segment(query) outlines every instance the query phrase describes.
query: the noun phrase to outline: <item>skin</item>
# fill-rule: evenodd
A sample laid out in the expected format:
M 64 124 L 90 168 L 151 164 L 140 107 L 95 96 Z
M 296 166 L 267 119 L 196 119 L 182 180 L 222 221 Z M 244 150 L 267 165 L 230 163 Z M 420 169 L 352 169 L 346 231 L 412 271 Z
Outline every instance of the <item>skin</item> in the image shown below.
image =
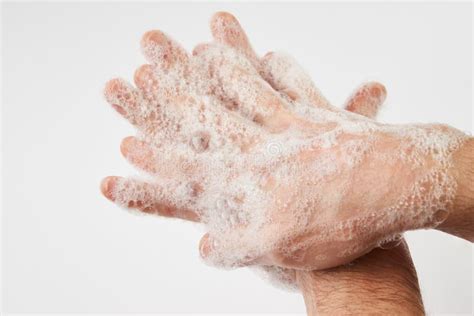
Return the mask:
M 454 155 L 455 174 L 458 181 L 458 188 L 454 203 L 453 210 L 449 215 L 436 229 L 469 241 L 474 243 L 474 188 L 472 185 L 474 182 L 474 139 L 471 137 Z
M 214 38 L 219 42 L 239 51 L 248 58 L 253 66 L 272 87 L 292 100 L 304 100 L 316 107 L 333 111 L 333 108 L 314 86 L 305 79 L 297 84 L 276 79 L 266 67 L 275 58 L 281 58 L 272 54 L 267 54 L 263 59 L 259 59 L 252 50 L 245 34 L 233 17 L 223 12 L 214 17 L 211 26 Z M 417 227 L 402 226 L 403 223 L 382 232 L 377 232 L 376 236 L 360 238 L 331 249 L 333 242 L 320 244 L 309 249 L 307 257 L 312 258 L 312 253 L 321 253 L 321 249 L 330 252 L 337 253 L 340 248 L 349 247 L 351 243 L 366 244 L 363 248 L 343 258 L 335 258 L 321 262 L 308 263 L 313 267 L 324 267 L 333 266 L 350 261 L 372 249 L 384 234 L 389 235 L 408 229 L 421 228 Z M 349 100 L 346 109 L 370 117 L 374 117 L 385 96 L 385 89 L 379 84 L 371 83 L 360 88 Z M 458 202 L 457 196 L 452 210 L 440 214 L 449 214 L 444 226 L 439 226 L 441 230 L 472 240 L 472 225 L 468 225 L 461 230 L 452 227 L 459 227 L 459 222 L 463 222 L 460 218 L 471 215 L 472 222 L 472 205 L 468 193 L 462 193 L 463 202 Z M 171 40 L 159 32 L 148 32 L 143 39 L 144 43 L 165 47 L 168 53 L 157 60 L 154 56 L 147 56 L 151 61 L 166 69 L 177 63 L 181 63 L 187 58 L 185 53 L 175 46 Z M 135 199 L 128 202 L 128 206 L 145 212 L 197 221 L 201 218 L 195 211 L 186 209 L 178 209 L 165 201 L 150 202 Z M 273 108 L 270 116 L 264 117 L 257 122 L 268 130 L 273 132 L 285 130 L 289 126 L 297 126 L 303 130 L 310 130 L 314 128 L 312 123 L 301 119 L 277 106 L 277 111 Z M 140 168 L 149 171 L 154 168 L 153 153 L 144 142 L 134 138 L 127 138 L 123 143 L 121 149 L 125 157 Z M 461 179 L 465 173 L 459 170 L 459 165 L 469 166 L 469 153 L 473 150 L 463 146 L 455 155 L 455 165 L 452 172 L 460 183 L 460 192 L 469 191 L 462 182 L 470 179 Z M 278 253 L 270 253 L 247 264 L 273 264 L 291 268 L 299 268 L 301 263 L 292 261 Z M 115 201 L 118 197 L 113 194 L 115 185 L 120 178 L 116 177 L 109 177 L 104 180 L 101 188 L 105 196 Z M 147 88 L 142 83 L 149 74 L 145 65 L 137 71 L 135 78 L 136 85 L 143 90 Z M 213 250 L 209 239 L 209 235 L 205 235 L 200 244 L 201 253 L 205 258 Z M 112 94 L 122 93 L 126 88 L 119 82 L 113 81 L 105 88 Z M 123 115 L 127 116 L 126 103 L 121 105 L 113 103 L 114 108 Z M 298 159 L 310 159 L 319 153 L 300 153 Z M 205 54 L 209 47 L 201 46 L 195 49 L 195 55 Z M 391 150 L 390 140 L 379 145 L 380 150 Z M 302 279 L 301 274 L 298 278 L 301 287 L 306 288 Z M 348 201 L 348 206 L 358 202 L 356 198 Z M 393 172 L 387 171 L 387 178 L 393 177 Z M 137 124 L 131 118 L 127 117 L 132 123 Z
M 378 248 L 346 265 L 320 271 L 316 270 L 310 271 L 295 270 L 297 284 L 304 296 L 308 314 L 313 315 L 393 314 L 406 315 L 424 315 L 424 309 L 415 269 L 409 253 L 408 246 L 402 239 L 398 244 L 389 243 L 384 247 L 394 247 L 389 249 Z M 472 139 L 456 153 L 455 158 L 460 180 L 460 187 L 455 202 L 454 210 L 450 215 L 437 229 L 473 242 L 474 229 L 473 190 L 469 183 L 473 183 L 474 173 L 472 166 L 474 162 L 474 153 Z M 224 12 L 215 14 L 211 23 L 211 27 L 215 39 L 241 50 L 258 65 L 259 60 L 253 50 L 237 20 L 230 14 Z M 345 107 L 348 110 L 370 117 L 374 118 L 381 103 L 374 100 L 385 100 L 385 87 L 375 85 L 370 93 L 364 86 L 353 94 Z M 227 25 L 228 31 L 215 25 Z M 382 98 L 376 98 L 380 93 L 384 94 Z
M 399 315 L 421 315 L 425 314 L 415 268 L 410 256 L 408 246 L 402 239 L 400 243 L 386 245 L 389 249 L 378 248 L 352 262 L 350 265 L 344 265 L 334 268 L 318 271 L 308 271 L 296 270 L 296 281 L 303 294 L 308 315 L 384 315 L 388 314 Z M 436 229 L 472 242 L 474 241 L 474 193 L 472 187 L 474 180 L 474 143 L 471 139 L 456 153 L 455 157 L 460 179 L 460 188 L 454 204 L 454 210 L 444 222 L 439 225 Z
M 368 254 L 357 259 L 349 265 L 318 271 L 297 271 L 296 276 L 298 285 L 303 294 L 308 315 L 424 315 L 424 309 L 415 269 L 406 242 L 402 240 L 399 244 L 390 249 L 375 249 Z
M 455 167 L 455 172 L 459 185 L 458 191 L 454 203 L 453 212 L 436 229 L 440 230 L 472 242 L 474 241 L 474 213 L 473 204 L 474 190 L 470 184 L 474 177 L 474 170 L 472 169 L 474 152 L 474 141 L 471 137 L 454 155 Z M 270 83 L 272 81 L 269 75 L 262 71 L 263 66 L 274 53 L 269 53 L 260 59 L 252 47 L 245 32 L 238 21 L 232 14 L 225 12 L 218 12 L 213 17 L 211 21 L 211 29 L 213 36 L 216 41 L 229 46 L 247 56 L 255 66 Z M 375 82 L 369 82 L 359 87 L 348 99 L 344 108 L 349 111 L 371 118 L 375 118 L 386 97 L 386 89 L 382 84 Z M 318 91 L 312 92 L 306 97 L 316 107 L 320 106 L 324 107 L 329 106 L 329 101 Z M 305 96 L 297 92 L 290 86 L 279 86 L 279 90 L 284 91 L 294 99 L 299 99 Z M 310 81 L 307 86 L 312 86 Z

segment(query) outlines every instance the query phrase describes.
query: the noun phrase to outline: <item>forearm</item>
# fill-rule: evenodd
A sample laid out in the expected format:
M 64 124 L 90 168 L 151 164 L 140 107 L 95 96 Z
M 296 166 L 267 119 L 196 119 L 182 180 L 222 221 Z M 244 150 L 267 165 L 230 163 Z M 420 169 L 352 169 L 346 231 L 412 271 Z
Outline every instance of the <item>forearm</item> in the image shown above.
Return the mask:
M 415 270 L 405 242 L 390 250 L 376 249 L 352 263 L 353 264 L 320 271 L 297 271 L 297 281 L 303 293 L 307 309 L 309 315 L 387 314 L 410 315 L 423 315 L 424 311 Z
M 470 241 L 474 243 L 474 138 L 471 137 L 453 155 L 453 173 L 457 183 L 457 191 L 453 206 L 446 220 L 437 227 L 437 229 Z

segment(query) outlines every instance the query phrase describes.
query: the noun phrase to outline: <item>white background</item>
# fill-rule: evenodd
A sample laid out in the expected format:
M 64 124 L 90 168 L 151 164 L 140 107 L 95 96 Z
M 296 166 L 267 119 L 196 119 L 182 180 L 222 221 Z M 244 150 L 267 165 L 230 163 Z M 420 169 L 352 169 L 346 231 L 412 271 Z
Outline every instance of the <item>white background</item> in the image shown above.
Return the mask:
M 172 35 L 189 50 L 200 41 L 210 40 L 208 21 L 215 10 L 229 10 L 239 18 L 258 52 L 262 54 L 269 50 L 283 50 L 291 54 L 307 69 L 326 96 L 336 104 L 342 104 L 354 87 L 365 80 L 376 79 L 387 85 L 389 96 L 380 119 L 387 122 L 445 122 L 467 132 L 472 129 L 472 29 L 471 4 L 258 4 L 93 4 L 4 4 L 2 17 L 3 31 L 3 122 L 3 179 L 2 263 L 4 312 L 228 312 L 253 313 L 304 312 L 303 298 L 271 287 L 248 270 L 222 271 L 205 266 L 198 257 L 197 244 L 202 233 L 198 227 L 186 223 L 158 218 L 134 216 L 117 208 L 99 194 L 99 181 L 108 175 L 129 175 L 135 172 L 119 154 L 120 138 L 133 134 L 133 129 L 106 104 L 101 93 L 104 83 L 114 75 L 131 79 L 135 68 L 144 62 L 138 44 L 141 34 L 150 29 L 159 28 Z M 472 249 L 469 243 L 438 232 L 421 231 L 407 234 L 418 273 L 428 313 L 472 313 Z

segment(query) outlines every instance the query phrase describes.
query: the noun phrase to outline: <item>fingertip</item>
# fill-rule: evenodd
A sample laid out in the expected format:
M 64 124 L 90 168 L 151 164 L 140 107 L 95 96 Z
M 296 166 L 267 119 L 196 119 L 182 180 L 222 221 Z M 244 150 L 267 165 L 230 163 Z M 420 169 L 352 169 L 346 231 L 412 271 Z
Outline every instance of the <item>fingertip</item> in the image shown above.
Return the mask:
M 211 45 L 208 43 L 200 43 L 194 47 L 193 52 L 192 51 L 193 56 L 197 56 L 203 53 L 210 48 Z
M 219 11 L 215 13 L 214 13 L 211 19 L 214 20 L 221 19 L 219 20 L 233 21 L 237 21 L 237 20 L 234 15 L 226 11 Z
M 110 176 L 105 178 L 101 181 L 100 188 L 100 189 L 103 195 L 107 198 L 112 201 L 114 200 L 114 189 L 120 177 L 114 176 Z
M 171 51 L 169 46 L 168 40 L 165 34 L 158 30 L 152 30 L 145 33 L 142 37 L 140 44 L 144 55 L 147 60 L 152 63 L 157 63 L 165 65 L 169 65 L 169 61 L 163 57 L 171 58 Z
M 163 32 L 158 30 L 147 31 L 142 37 L 140 44 L 141 43 L 142 52 L 147 60 L 154 65 L 158 65 L 167 70 L 169 67 L 186 64 L 188 56 L 186 51 L 182 47 Z
M 261 68 L 264 76 L 269 76 L 273 77 L 270 70 L 272 66 L 272 63 L 275 57 L 275 53 L 272 51 L 268 51 L 261 59 Z M 268 79 L 270 78 L 266 78 L 264 79 Z
M 151 43 L 155 44 L 156 45 L 165 45 L 167 42 L 167 38 L 165 34 L 162 31 L 158 30 L 150 30 L 143 34 L 141 41 L 142 46 L 143 45 L 147 45 Z
M 120 78 L 115 78 L 108 81 L 105 85 L 103 93 L 106 100 L 117 112 L 126 117 L 127 113 L 124 107 L 133 107 L 135 102 L 134 90 L 129 84 L 128 82 Z
M 378 82 L 371 82 L 370 85 L 371 85 L 370 90 L 372 97 L 375 97 L 379 99 L 383 102 L 385 99 L 387 95 L 387 91 L 385 86 L 382 84 Z
M 115 96 L 118 91 L 119 91 L 123 84 L 123 80 L 119 78 L 114 78 L 110 80 L 106 82 L 103 91 L 104 96 L 108 102 L 112 97 Z
M 255 66 L 258 65 L 258 57 L 254 51 L 247 37 L 246 33 L 235 16 L 227 12 L 218 12 L 212 17 L 210 25 L 211 32 L 215 41 L 230 47 L 244 54 Z
M 214 32 L 220 26 L 224 25 L 233 24 L 238 24 L 238 20 L 235 17 L 235 16 L 228 12 L 223 11 L 219 11 L 214 14 L 211 18 L 211 28 Z
M 365 116 L 372 119 L 376 117 L 378 112 L 386 99 L 387 91 L 384 85 L 378 82 L 367 82 L 355 90 L 355 91 L 351 96 L 346 103 L 345 109 L 352 112 Z
M 135 143 L 136 139 L 134 136 L 128 136 L 123 139 L 120 145 L 120 150 L 122 154 L 122 155 L 126 157 L 130 151 L 130 149 L 133 145 Z
M 151 83 L 155 84 L 155 81 L 152 74 L 153 74 L 153 68 L 152 66 L 148 64 L 144 64 L 137 68 L 134 74 L 134 81 L 138 88 L 143 88 Z

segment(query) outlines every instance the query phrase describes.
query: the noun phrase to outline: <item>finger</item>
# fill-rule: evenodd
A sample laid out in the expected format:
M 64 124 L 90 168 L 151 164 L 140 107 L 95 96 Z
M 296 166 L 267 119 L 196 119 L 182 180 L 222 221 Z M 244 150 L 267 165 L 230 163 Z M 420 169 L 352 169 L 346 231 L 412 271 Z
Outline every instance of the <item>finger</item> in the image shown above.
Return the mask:
M 284 112 L 285 106 L 284 101 L 281 97 L 260 75 L 246 58 L 236 53 L 231 48 L 216 44 L 201 44 L 196 47 L 193 52 L 194 57 L 202 67 L 201 68 L 202 76 L 207 76 L 207 82 L 209 93 L 213 93 L 224 102 L 228 108 L 234 110 L 247 119 L 257 123 L 270 129 L 278 128 L 288 122 Z
M 294 59 L 288 55 L 280 53 L 268 53 L 263 58 L 261 62 L 261 73 L 265 80 L 276 90 L 286 94 L 293 100 L 301 101 L 307 104 L 311 104 L 317 107 L 328 108 L 332 107 L 329 102 L 315 86 L 310 77 Z
M 141 41 L 142 52 L 147 60 L 151 63 L 167 70 L 174 67 L 178 68 L 186 65 L 188 60 L 188 54 L 180 45 L 162 32 L 158 30 L 153 30 L 144 34 Z
M 300 70 L 299 74 L 291 73 L 297 76 L 291 80 L 287 76 L 289 72 L 284 72 L 273 74 L 272 71 L 278 69 L 271 69 L 273 65 L 264 63 L 272 58 L 272 54 L 267 54 L 261 62 L 251 46 L 245 32 L 236 18 L 232 14 L 225 12 L 218 12 L 213 17 L 211 21 L 211 31 L 216 42 L 224 44 L 244 54 L 249 59 L 256 69 L 260 70 L 264 68 L 263 70 L 267 75 L 266 79 L 273 87 L 278 86 L 276 90 L 287 95 L 292 100 L 300 99 L 304 97 L 312 101 L 321 106 L 325 106 L 327 102 L 325 99 L 314 86 L 311 79 L 292 59 L 287 59 L 289 63 L 294 64 L 295 68 Z M 268 66 L 267 70 L 264 66 Z
M 153 69 L 151 65 L 146 64 L 141 66 L 135 71 L 134 76 L 134 81 L 136 86 L 142 93 L 145 99 L 146 99 L 157 106 L 162 99 L 157 92 L 159 88 L 158 80 L 154 74 Z
M 197 160 L 197 153 L 193 150 L 192 146 L 181 146 L 174 141 L 170 143 L 168 142 L 155 146 L 131 136 L 124 139 L 121 144 L 121 151 L 123 156 L 132 164 L 142 170 L 151 174 L 159 175 L 163 179 L 194 182 L 206 175 L 209 171 L 208 166 Z M 179 146 L 179 154 L 177 152 Z
M 140 169 L 149 173 L 156 174 L 157 170 L 153 150 L 144 142 L 139 140 L 132 136 L 130 136 L 123 139 L 120 148 L 122 154 L 127 160 Z
M 106 83 L 104 90 L 104 95 L 108 103 L 118 112 L 123 116 L 129 120 L 132 124 L 136 124 L 136 114 L 139 108 L 139 104 L 140 98 L 139 92 L 135 89 L 127 82 L 125 80 L 116 78 L 111 80 Z
M 345 108 L 346 110 L 371 118 L 375 118 L 381 106 L 385 100 L 387 94 L 386 89 L 381 83 L 375 82 L 369 82 L 364 84 L 355 91 L 350 97 L 346 103 Z
M 210 25 L 212 34 L 215 41 L 228 46 L 243 54 L 251 61 L 254 66 L 258 69 L 259 65 L 259 60 L 250 43 L 245 32 L 236 18 L 231 14 L 227 12 L 217 12 L 212 17 Z
M 214 266 L 233 268 L 260 264 L 259 259 L 261 257 L 246 247 L 250 244 L 238 239 L 243 231 L 240 227 L 228 233 L 234 236 L 229 239 L 228 236 L 216 236 L 212 237 L 208 232 L 201 239 L 199 245 L 199 250 L 201 258 L 207 263 Z
M 119 205 L 129 208 L 138 210 L 145 213 L 154 214 L 166 217 L 170 217 L 179 218 L 191 221 L 199 221 L 199 215 L 193 211 L 179 207 L 168 198 L 163 188 L 159 186 L 136 180 L 117 177 L 107 177 L 102 181 L 101 186 L 102 194 L 110 200 Z
M 180 128 L 184 122 L 190 119 L 196 121 L 194 114 L 198 105 L 196 101 L 191 95 L 187 85 L 183 83 L 181 74 L 177 76 L 163 71 L 152 65 L 146 64 L 139 67 L 134 74 L 134 81 L 141 93 L 142 97 L 148 106 L 142 111 L 148 115 L 142 126 L 149 127 L 148 131 L 152 131 L 157 136 L 156 140 L 160 141 L 164 139 L 176 139 L 182 136 L 184 129 Z
M 181 74 L 177 76 L 173 74 L 167 73 L 158 68 L 148 64 L 146 64 L 139 67 L 135 72 L 134 77 L 134 81 L 136 85 L 142 93 L 143 97 L 149 101 L 152 104 L 159 107 L 166 104 L 169 105 L 176 105 L 176 102 L 184 102 L 191 99 L 189 88 L 185 82 L 182 81 L 183 77 Z

